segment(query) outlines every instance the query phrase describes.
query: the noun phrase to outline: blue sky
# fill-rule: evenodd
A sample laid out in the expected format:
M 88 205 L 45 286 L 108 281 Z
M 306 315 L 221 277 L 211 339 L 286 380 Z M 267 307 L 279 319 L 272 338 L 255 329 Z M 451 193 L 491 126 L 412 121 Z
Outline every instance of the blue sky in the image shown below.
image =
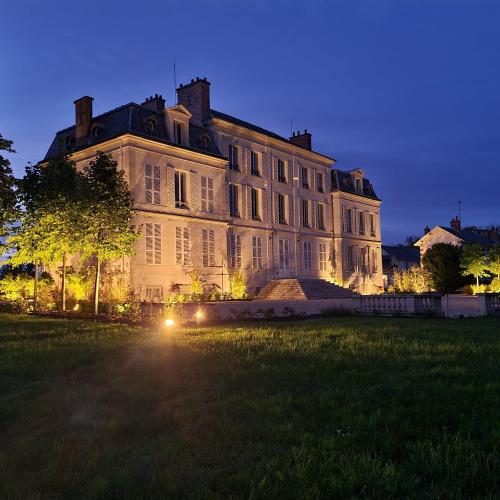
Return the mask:
M 73 100 L 83 95 L 93 95 L 95 115 L 130 101 L 140 102 L 153 93 L 161 93 L 173 105 L 174 93 L 172 66 L 176 58 L 178 84 L 199 75 L 212 81 L 212 107 L 287 136 L 292 118 L 295 130 L 306 128 L 313 133 L 313 148 L 337 159 L 339 169 L 363 168 L 382 200 L 382 235 L 385 243 L 404 241 L 408 234 L 421 234 L 424 225 L 446 225 L 456 213 L 457 201 L 462 199 L 464 224 L 500 224 L 500 65 L 497 58 L 500 51 L 500 2 L 454 0 L 286 1 L 124 1 L 16 1 L 3 4 L 0 22 L 0 42 L 3 49 L 0 80 L 0 133 L 14 141 L 17 154 L 10 157 L 16 174 L 21 175 L 27 162 L 42 159 L 56 131 L 74 123 Z

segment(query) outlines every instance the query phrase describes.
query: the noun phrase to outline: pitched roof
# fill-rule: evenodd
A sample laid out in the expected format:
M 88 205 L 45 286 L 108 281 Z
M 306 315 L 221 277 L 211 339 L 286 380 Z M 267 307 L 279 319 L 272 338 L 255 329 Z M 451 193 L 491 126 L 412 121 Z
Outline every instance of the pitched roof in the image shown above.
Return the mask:
M 436 226 L 442 229 L 459 238 L 465 242 L 470 243 L 474 243 L 482 245 L 490 246 L 496 244 L 494 240 L 484 237 L 477 233 L 471 231 L 457 230 L 453 228 L 442 226 Z
M 391 256 L 394 256 L 396 260 L 407 262 L 414 262 L 419 263 L 420 259 L 420 250 L 418 247 L 406 246 L 396 246 L 382 245 L 382 250 Z
M 247 129 L 252 130 L 256 132 L 286 143 L 291 144 L 299 148 L 303 149 L 307 151 L 311 151 L 327 159 L 332 161 L 336 161 L 335 159 L 318 152 L 310 150 L 299 145 L 293 142 L 288 139 L 277 134 L 273 132 L 260 127 L 227 114 L 211 109 L 210 113 L 213 118 L 219 119 Z
M 332 169 L 332 191 L 336 191 L 347 192 L 372 199 L 379 200 L 375 192 L 371 183 L 367 178 L 363 177 L 363 194 L 356 192 L 355 186 L 350 172 L 337 169 Z
M 194 150 L 221 157 L 220 153 L 210 130 L 190 125 L 190 143 L 195 147 L 189 147 L 173 144 L 166 129 L 162 113 L 132 102 L 92 118 L 92 124 L 84 144 L 78 147 L 74 147 L 75 139 L 75 125 L 57 132 L 55 137 L 44 159 L 46 161 L 91 146 L 101 143 L 123 134 L 130 133 L 163 143 L 169 143 L 184 149 Z M 201 141 L 200 136 L 209 136 L 209 141 Z

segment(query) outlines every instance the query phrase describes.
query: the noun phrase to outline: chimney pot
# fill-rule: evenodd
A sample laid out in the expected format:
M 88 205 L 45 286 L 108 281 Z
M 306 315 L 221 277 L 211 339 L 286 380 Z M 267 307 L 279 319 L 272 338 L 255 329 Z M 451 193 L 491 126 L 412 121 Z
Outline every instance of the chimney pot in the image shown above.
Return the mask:
M 205 78 L 196 77 L 196 80 L 191 78 L 191 83 L 185 87 L 181 84 L 177 91 L 177 103 L 186 107 L 192 115 L 191 122 L 202 127 L 210 117 L 210 82 Z
M 430 229 L 428 225 L 426 226 L 425 226 L 424 230 L 424 234 L 428 234 L 430 231 Z
M 92 104 L 93 98 L 89 96 L 84 96 L 74 101 L 75 107 L 75 145 L 78 146 L 84 144 L 88 135 L 92 121 Z

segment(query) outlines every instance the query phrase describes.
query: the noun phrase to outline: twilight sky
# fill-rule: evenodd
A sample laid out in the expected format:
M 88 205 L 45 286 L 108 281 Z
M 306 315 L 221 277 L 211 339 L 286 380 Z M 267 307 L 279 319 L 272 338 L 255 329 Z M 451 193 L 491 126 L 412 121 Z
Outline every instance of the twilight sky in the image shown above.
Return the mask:
M 424 225 L 447 225 L 456 212 L 458 199 L 463 201 L 463 223 L 479 225 L 500 224 L 500 1 L 465 0 L 265 1 L 208 0 L 172 1 L 17 0 L 4 3 L 0 20 L 1 67 L 0 72 L 0 133 L 14 141 L 17 154 L 10 156 L 16 175 L 21 176 L 26 162 L 42 160 L 55 132 L 74 123 L 74 99 L 88 94 L 94 97 L 94 115 L 131 101 L 140 102 L 153 93 L 162 93 L 170 106 L 174 102 L 173 59 L 177 64 L 177 84 L 204 75 L 211 81 L 212 107 L 288 137 L 292 118 L 294 130 L 306 128 L 313 133 L 313 149 L 336 158 L 338 169 L 363 168 L 382 200 L 382 236 L 385 244 L 403 241 L 410 234 L 421 234 Z

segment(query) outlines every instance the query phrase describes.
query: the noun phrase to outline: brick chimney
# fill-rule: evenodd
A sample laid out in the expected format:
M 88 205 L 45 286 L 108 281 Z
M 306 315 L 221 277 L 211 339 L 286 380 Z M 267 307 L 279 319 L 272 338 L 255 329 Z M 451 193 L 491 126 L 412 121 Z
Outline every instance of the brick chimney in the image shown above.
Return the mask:
M 75 144 L 77 147 L 85 143 L 92 121 L 92 105 L 93 97 L 85 96 L 74 101 L 75 107 L 75 113 L 76 117 L 75 121 L 76 125 L 75 134 Z
M 456 217 L 453 218 L 450 223 L 452 229 L 459 231 L 461 230 L 461 222 L 457 215 Z
M 198 76 L 196 79 L 192 79 L 190 83 L 185 85 L 181 84 L 177 91 L 177 103 L 186 107 L 192 115 L 192 119 L 191 120 L 194 124 L 202 126 L 208 120 L 210 112 L 210 83 L 206 78 L 200 79 Z
M 306 149 L 311 150 L 312 144 L 312 135 L 305 129 L 303 133 L 301 134 L 299 130 L 296 134 L 294 131 L 292 137 L 289 138 L 290 141 L 295 144 Z
M 142 106 L 157 112 L 163 113 L 165 106 L 165 99 L 161 96 L 163 95 L 156 94 L 153 96 L 151 96 L 144 101 L 141 105 Z

